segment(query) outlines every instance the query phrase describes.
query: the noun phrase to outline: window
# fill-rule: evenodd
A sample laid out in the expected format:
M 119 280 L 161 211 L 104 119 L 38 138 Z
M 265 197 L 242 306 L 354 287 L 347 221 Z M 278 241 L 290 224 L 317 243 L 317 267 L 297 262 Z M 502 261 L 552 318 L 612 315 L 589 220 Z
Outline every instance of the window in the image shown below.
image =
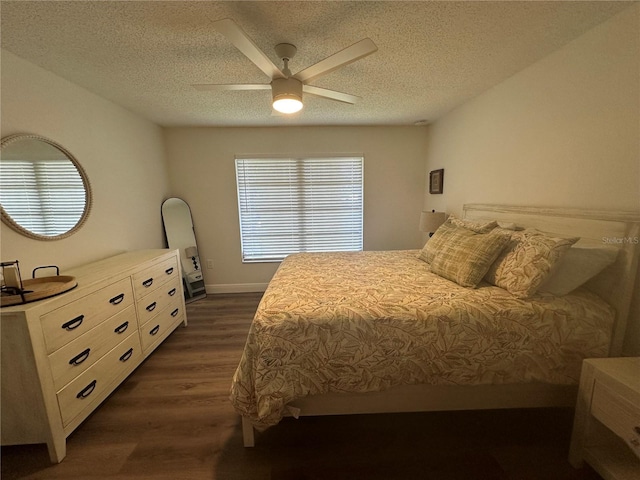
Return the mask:
M 332 251 L 361 251 L 363 246 L 363 157 L 332 157 L 324 158 L 236 158 L 236 172 L 243 262 L 279 261 L 290 253 Z

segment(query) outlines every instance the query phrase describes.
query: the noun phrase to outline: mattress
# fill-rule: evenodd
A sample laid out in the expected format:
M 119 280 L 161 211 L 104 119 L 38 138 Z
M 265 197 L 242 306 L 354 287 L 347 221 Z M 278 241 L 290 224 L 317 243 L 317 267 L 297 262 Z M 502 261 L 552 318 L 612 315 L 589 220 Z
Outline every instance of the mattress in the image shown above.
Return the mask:
M 468 385 L 540 382 L 555 384 L 576 384 L 579 378 L 582 358 L 607 356 L 614 316 L 613 309 L 593 293 L 580 289 L 562 297 L 543 294 L 524 300 L 518 299 L 499 287 L 483 284 L 474 289 L 461 287 L 430 272 L 428 264 L 417 258 L 418 250 L 336 253 L 302 253 L 289 256 L 281 264 L 269 285 L 256 311 L 241 360 L 233 378 L 230 398 L 235 409 L 261 430 L 278 423 L 285 413 L 288 403 L 301 397 L 332 392 L 363 392 L 378 391 L 405 384 Z

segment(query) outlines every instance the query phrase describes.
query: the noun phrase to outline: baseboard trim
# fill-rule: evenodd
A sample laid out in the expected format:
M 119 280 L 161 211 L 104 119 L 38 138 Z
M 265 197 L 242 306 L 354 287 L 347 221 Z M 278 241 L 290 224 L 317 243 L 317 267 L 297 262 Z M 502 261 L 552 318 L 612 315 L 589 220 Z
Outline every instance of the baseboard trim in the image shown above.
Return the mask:
M 219 294 L 240 293 L 263 292 L 267 289 L 268 283 L 248 283 L 244 284 L 221 284 L 205 285 L 206 293 L 209 294 Z

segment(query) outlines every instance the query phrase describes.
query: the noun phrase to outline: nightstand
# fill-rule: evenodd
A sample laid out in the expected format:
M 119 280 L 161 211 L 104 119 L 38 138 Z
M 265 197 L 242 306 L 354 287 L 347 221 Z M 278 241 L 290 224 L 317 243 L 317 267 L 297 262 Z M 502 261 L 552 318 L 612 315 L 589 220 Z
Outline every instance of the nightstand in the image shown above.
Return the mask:
M 606 480 L 640 480 L 640 358 L 623 357 L 616 358 L 587 359 L 583 363 L 569 455 L 569 462 L 578 469 L 585 461 L 590 465 Z

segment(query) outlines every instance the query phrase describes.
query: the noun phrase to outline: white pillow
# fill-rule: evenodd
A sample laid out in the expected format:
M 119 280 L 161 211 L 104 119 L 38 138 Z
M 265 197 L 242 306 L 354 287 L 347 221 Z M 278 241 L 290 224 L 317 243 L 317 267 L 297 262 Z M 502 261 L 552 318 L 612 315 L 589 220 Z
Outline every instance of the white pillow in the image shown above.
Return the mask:
M 572 246 L 560 259 L 549 276 L 541 285 L 538 289 L 538 292 L 545 292 L 560 296 L 568 294 L 594 277 L 608 266 L 614 263 L 618 253 L 618 249 L 608 248 L 601 248 Z

